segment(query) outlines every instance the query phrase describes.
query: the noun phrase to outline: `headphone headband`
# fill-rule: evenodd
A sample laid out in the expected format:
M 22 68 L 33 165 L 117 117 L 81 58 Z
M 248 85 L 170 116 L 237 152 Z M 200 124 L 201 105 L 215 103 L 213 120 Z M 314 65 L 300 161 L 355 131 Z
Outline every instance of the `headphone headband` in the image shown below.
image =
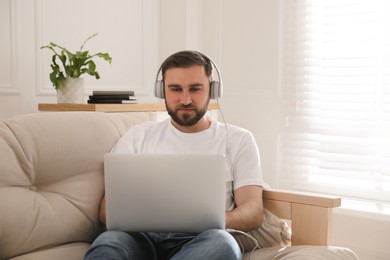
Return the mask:
M 209 61 L 211 66 L 215 68 L 216 73 L 218 77 L 218 80 L 214 80 L 210 82 L 210 98 L 213 99 L 217 99 L 221 97 L 222 97 L 223 91 L 223 87 L 221 74 L 216 64 L 212 59 L 205 55 L 201 53 L 196 51 L 191 51 L 193 52 L 200 55 L 204 58 Z M 159 68 L 156 76 L 154 92 L 156 98 L 164 99 L 165 97 L 164 84 L 163 79 L 159 81 L 159 76 L 162 71 L 162 68 L 166 60 L 165 60 Z M 169 57 L 171 57 L 176 54 L 174 54 Z

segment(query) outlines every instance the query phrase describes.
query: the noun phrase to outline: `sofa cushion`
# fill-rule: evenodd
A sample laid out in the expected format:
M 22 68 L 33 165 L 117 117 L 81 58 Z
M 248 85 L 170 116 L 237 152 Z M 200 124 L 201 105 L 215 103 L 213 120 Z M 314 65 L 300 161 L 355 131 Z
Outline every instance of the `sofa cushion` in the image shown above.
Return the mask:
M 0 206 L 1 210 L 0 219 L 0 259 L 8 258 L 43 248 L 49 248 L 73 242 L 91 242 L 100 231 L 101 227 L 98 221 L 98 211 L 103 192 L 103 155 L 109 151 L 126 129 L 135 124 L 151 119 L 149 113 L 113 114 L 94 112 L 51 112 L 24 115 L 0 121 Z
M 51 260 L 65 259 L 69 260 L 73 259 L 78 260 L 83 259 L 85 253 L 88 249 L 90 245 L 89 243 L 84 243 L 80 242 L 78 243 L 74 243 L 66 244 L 46 249 L 39 249 L 33 252 L 14 257 L 8 260 Z

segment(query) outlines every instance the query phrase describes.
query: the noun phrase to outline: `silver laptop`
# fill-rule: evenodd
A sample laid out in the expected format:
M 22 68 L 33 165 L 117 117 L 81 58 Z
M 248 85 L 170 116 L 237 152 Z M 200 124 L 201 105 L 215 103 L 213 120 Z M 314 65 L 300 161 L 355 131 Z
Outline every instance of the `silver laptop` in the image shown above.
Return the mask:
M 227 169 L 224 155 L 143 155 L 121 154 L 105 154 L 104 161 L 106 204 L 106 225 L 108 230 L 120 230 L 130 232 L 142 231 L 147 232 L 199 232 L 211 228 L 223 229 L 225 225 L 225 197 L 226 191 L 225 178 Z

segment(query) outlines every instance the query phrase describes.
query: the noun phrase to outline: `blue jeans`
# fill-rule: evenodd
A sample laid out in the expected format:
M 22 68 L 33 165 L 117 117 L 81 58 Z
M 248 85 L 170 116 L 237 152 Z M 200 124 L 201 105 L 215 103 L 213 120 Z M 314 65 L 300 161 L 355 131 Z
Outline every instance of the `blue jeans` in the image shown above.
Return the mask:
M 219 259 L 223 260 L 238 259 L 242 258 L 239 246 L 233 237 L 224 230 L 210 229 L 197 234 L 189 233 L 129 233 L 118 231 L 107 231 L 101 234 L 93 243 L 85 255 L 85 260 L 94 259 L 128 259 L 151 260 L 169 259 L 176 260 L 183 259 L 187 260 L 204 259 L 215 260 Z

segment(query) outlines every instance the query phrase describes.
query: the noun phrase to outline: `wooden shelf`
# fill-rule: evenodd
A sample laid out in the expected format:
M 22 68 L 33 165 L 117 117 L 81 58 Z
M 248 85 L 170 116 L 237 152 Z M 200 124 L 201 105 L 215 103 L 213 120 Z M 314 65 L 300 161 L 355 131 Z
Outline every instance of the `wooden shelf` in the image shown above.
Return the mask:
M 165 111 L 165 103 L 150 103 L 128 104 L 64 104 L 39 103 L 38 106 L 38 110 L 41 111 L 83 111 L 106 112 L 146 112 L 161 111 Z M 209 108 L 210 110 L 214 109 L 218 109 L 218 103 L 210 103 Z

